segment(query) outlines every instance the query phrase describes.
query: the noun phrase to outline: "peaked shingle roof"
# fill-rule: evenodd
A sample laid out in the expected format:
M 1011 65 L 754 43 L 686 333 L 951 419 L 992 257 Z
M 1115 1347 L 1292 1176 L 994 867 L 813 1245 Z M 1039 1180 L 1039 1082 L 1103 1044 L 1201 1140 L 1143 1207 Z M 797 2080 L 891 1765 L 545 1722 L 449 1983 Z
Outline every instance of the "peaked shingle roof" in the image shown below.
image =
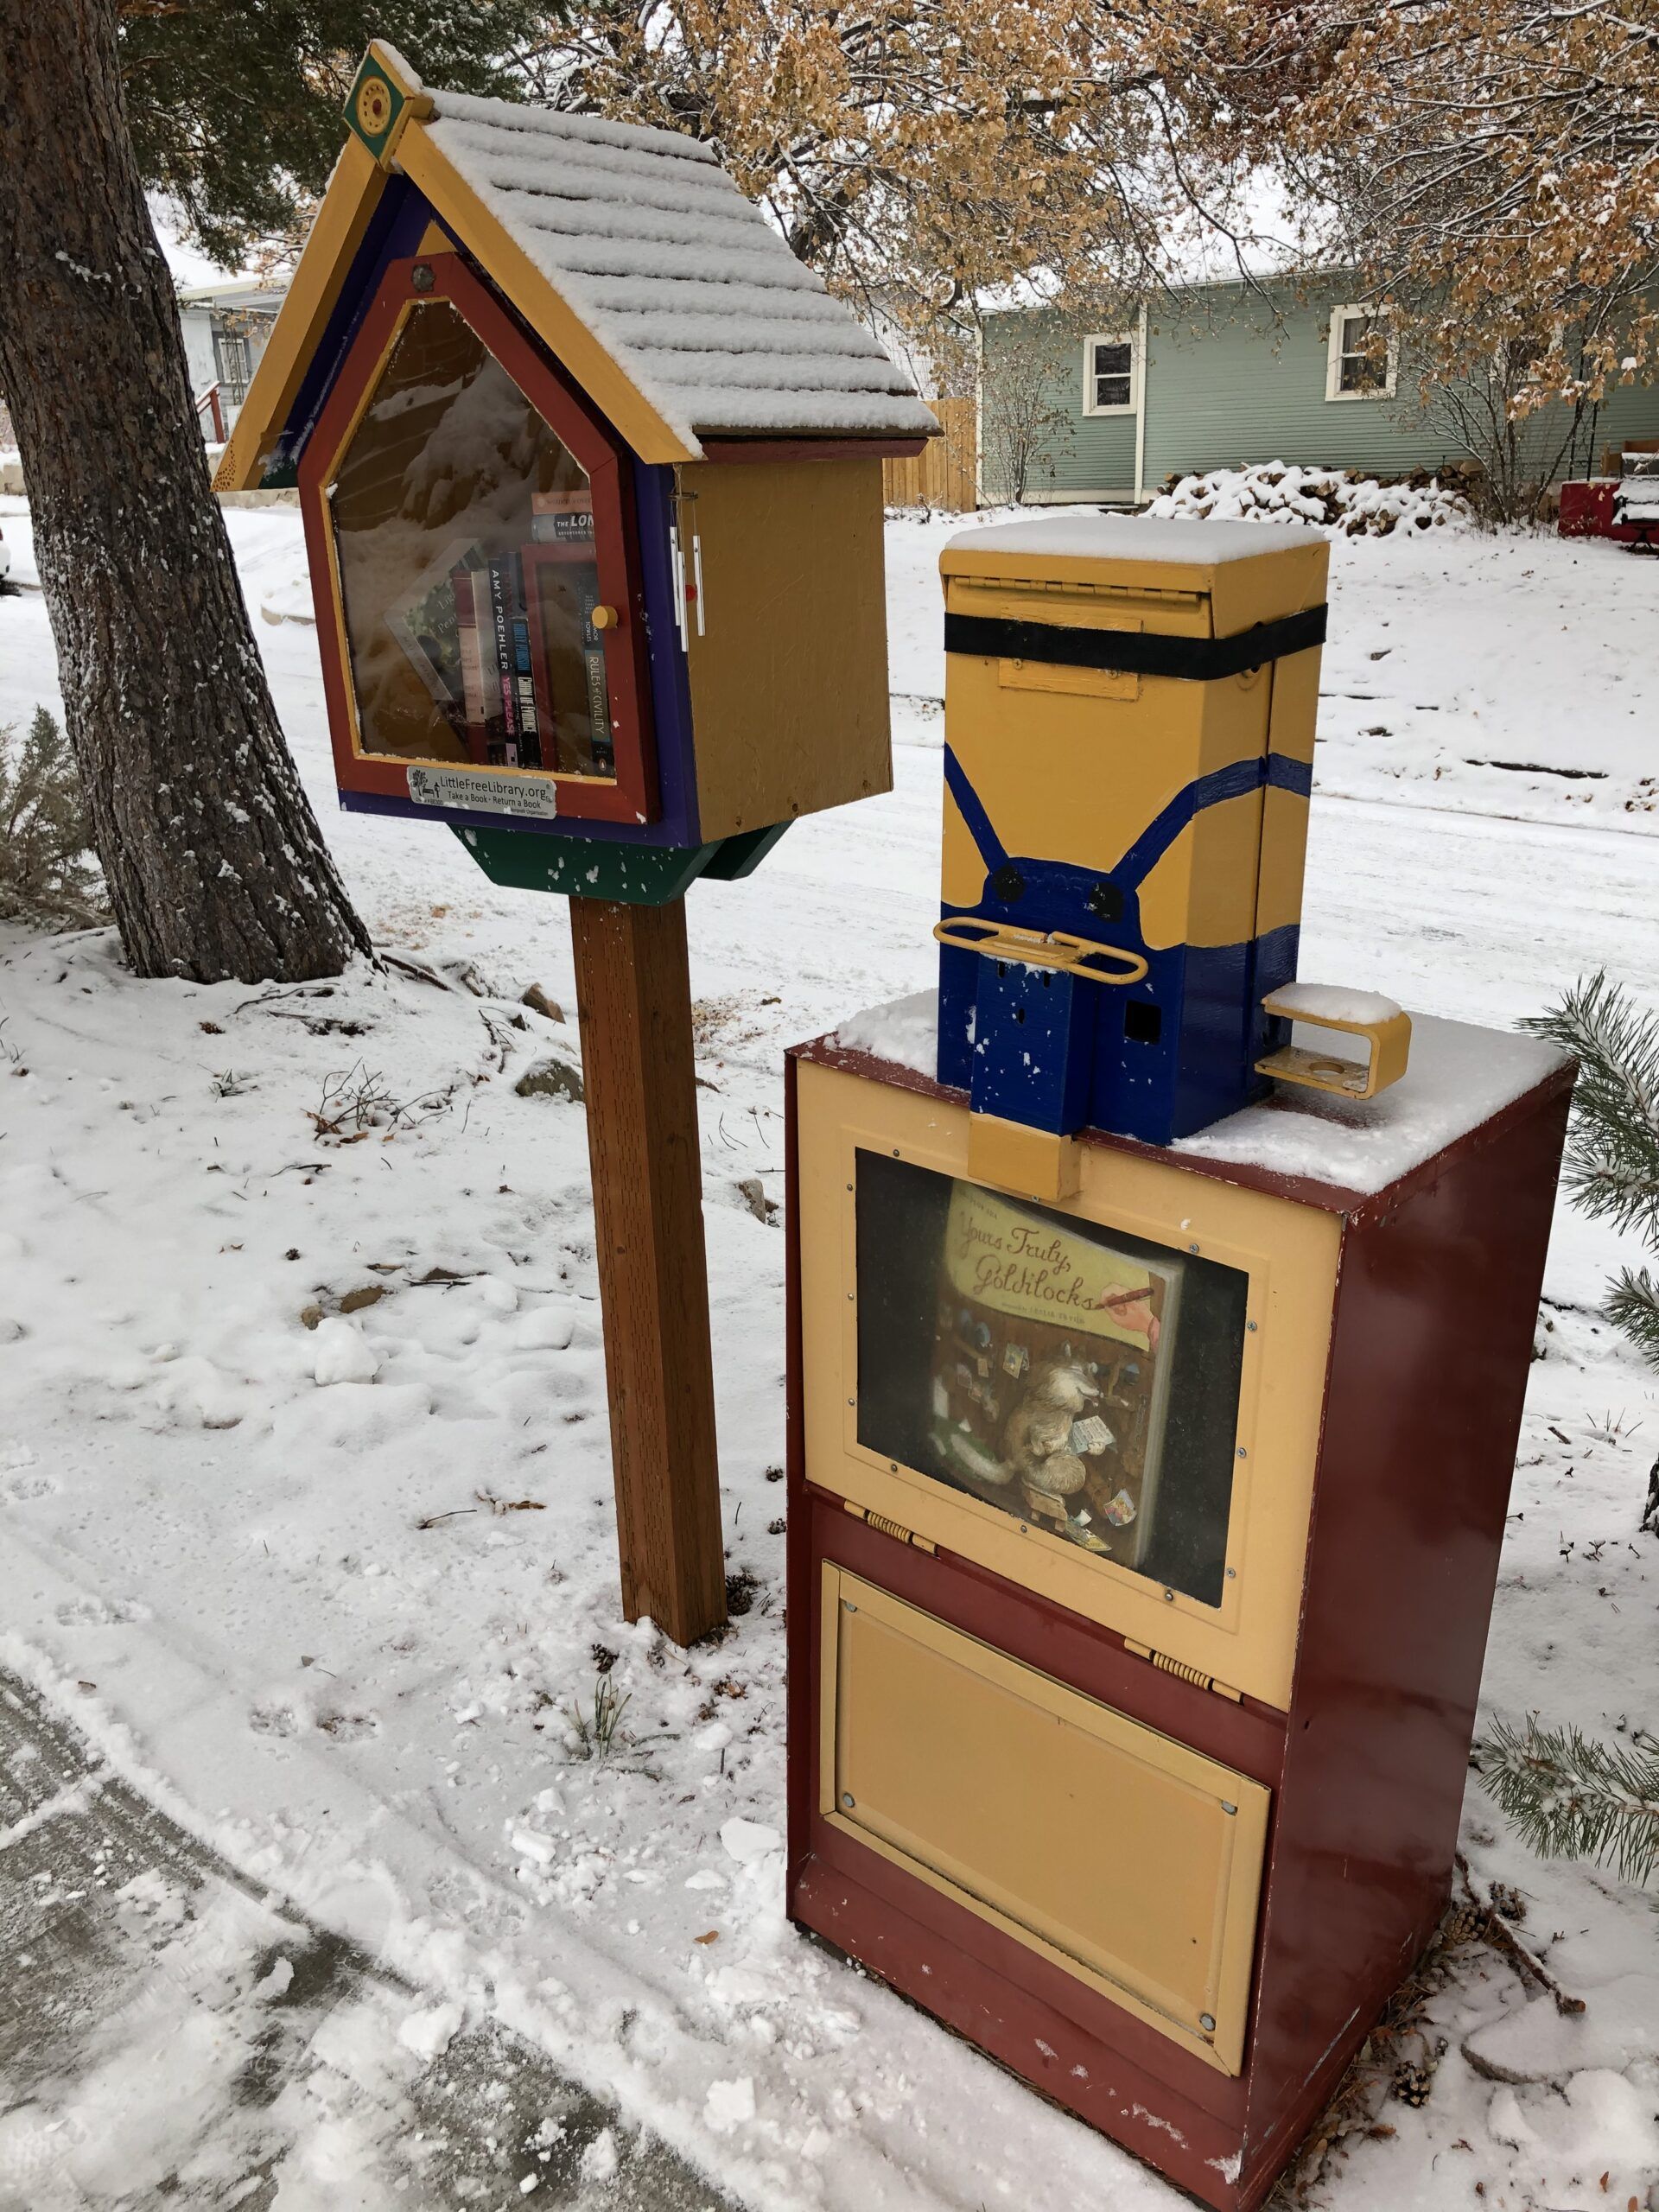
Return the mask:
M 424 134 L 668 423 L 693 444 L 706 435 L 919 436 L 936 431 L 935 419 L 877 340 L 804 265 L 697 141 L 659 130 L 567 115 L 426 87 L 433 108 Z

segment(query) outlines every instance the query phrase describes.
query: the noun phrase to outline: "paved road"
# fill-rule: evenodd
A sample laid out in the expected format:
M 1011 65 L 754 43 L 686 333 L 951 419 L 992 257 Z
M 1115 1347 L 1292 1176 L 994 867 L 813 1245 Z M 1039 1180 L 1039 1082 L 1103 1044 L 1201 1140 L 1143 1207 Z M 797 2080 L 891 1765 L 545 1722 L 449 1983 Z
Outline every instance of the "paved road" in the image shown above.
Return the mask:
M 556 2073 L 529 2047 L 495 2030 L 454 2034 L 435 2005 L 278 1898 L 245 1883 L 105 1769 L 61 1714 L 0 1671 L 0 2212 L 173 2212 L 193 2206 L 284 2212 L 489 2212 L 524 2204 L 566 2212 L 730 2212 L 729 2202 L 650 2136 L 627 2133 L 613 2111 Z

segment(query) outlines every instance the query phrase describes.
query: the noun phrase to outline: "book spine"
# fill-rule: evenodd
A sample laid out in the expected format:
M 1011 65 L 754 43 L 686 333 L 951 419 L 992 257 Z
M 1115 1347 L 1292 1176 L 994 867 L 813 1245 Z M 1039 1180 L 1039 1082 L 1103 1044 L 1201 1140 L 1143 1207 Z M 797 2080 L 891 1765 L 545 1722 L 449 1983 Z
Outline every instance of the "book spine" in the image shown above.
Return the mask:
M 601 774 L 611 774 L 613 766 L 613 752 L 604 653 L 601 647 L 584 652 L 583 657 L 588 695 L 588 706 L 595 772 Z
M 604 646 L 600 634 L 593 626 L 592 615 L 599 602 L 597 571 L 589 571 L 582 586 L 582 654 L 587 688 L 594 773 L 610 775 L 614 772 L 614 750 Z
M 452 572 L 451 581 L 456 607 L 458 643 L 467 749 L 470 756 L 477 762 L 484 761 L 486 743 L 483 671 L 472 571 L 460 568 Z
M 513 589 L 512 631 L 513 680 L 518 708 L 521 766 L 541 767 L 543 760 L 533 676 L 530 626 L 526 601 L 526 584 L 522 557 L 510 556 Z
M 491 626 L 494 646 L 504 735 L 500 765 L 519 765 L 519 725 L 513 656 L 512 582 L 509 561 L 499 558 L 491 560 L 487 567 Z
M 531 539 L 539 543 L 593 543 L 594 525 L 590 493 L 565 492 L 532 494 Z

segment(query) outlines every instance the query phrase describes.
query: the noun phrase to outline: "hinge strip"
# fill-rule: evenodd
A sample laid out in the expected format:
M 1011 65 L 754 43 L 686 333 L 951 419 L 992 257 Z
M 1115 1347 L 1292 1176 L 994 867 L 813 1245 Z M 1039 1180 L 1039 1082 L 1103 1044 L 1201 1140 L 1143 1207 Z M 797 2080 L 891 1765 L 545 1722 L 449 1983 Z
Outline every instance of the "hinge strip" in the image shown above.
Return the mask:
M 873 1511 L 850 1500 L 843 1502 L 845 1510 L 871 1528 L 893 1539 L 933 1555 L 937 1554 L 937 1548 L 934 1542 L 886 1516 Z
M 1125 1637 L 1123 1645 L 1127 1650 L 1151 1662 L 1158 1669 L 1236 1703 L 1242 1702 L 1242 1692 L 1198 1669 L 1146 1645 Z

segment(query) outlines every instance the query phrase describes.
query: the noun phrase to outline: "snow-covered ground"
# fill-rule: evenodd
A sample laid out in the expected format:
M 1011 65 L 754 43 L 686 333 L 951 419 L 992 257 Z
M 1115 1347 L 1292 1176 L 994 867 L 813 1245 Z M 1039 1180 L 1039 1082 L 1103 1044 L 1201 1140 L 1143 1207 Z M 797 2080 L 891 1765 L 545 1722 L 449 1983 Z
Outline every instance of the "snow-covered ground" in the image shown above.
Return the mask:
M 942 671 L 935 560 L 948 524 L 900 518 L 888 529 L 897 781 L 892 795 L 798 825 L 750 882 L 698 887 L 690 902 L 728 1560 L 743 1606 L 723 1643 L 688 1655 L 620 1622 L 585 1130 L 579 1107 L 515 1087 L 539 1063 L 578 1059 L 575 1029 L 519 1003 L 530 983 L 574 1010 L 568 926 L 560 902 L 492 887 L 444 830 L 335 812 L 313 629 L 295 619 L 256 623 L 290 741 L 361 912 L 397 965 L 299 991 L 132 982 L 106 936 L 0 938 L 0 1660 L 61 1700 L 115 1764 L 226 1855 L 453 2007 L 518 2031 L 764 2212 L 988 2212 L 1031 2196 L 1128 2212 L 1185 2201 L 855 1971 L 792 1936 L 782 1919 L 783 1239 L 739 1186 L 782 1199 L 781 1047 L 931 979 L 937 892 Z M 1415 1009 L 1506 1026 L 1600 963 L 1659 1001 L 1659 687 L 1652 666 L 1659 569 L 1605 545 L 1435 535 L 1336 544 L 1303 973 L 1389 993 Z M 1649 1905 L 1608 1875 L 1532 1861 L 1471 1783 L 1464 1838 L 1478 1881 L 1513 1883 L 1530 1905 L 1523 1932 L 1589 2009 L 1575 2022 L 1539 2007 L 1495 1960 L 1436 2000 L 1447 2050 L 1426 2109 L 1395 2104 L 1319 2197 L 1352 2212 L 1462 2207 L 1643 2208 L 1659 2174 L 1659 1953 Z M 1614 1240 L 1563 1214 L 1554 1247 L 1485 1687 L 1492 1709 L 1609 1726 L 1659 1717 L 1659 1545 L 1636 1532 L 1647 1462 L 1659 1446 L 1659 1389 L 1592 1311 Z M 303 613 L 298 516 L 277 508 L 227 517 L 255 613 Z M 0 721 L 56 702 L 44 606 L 32 592 L 0 601 Z M 586 1759 L 573 1719 L 604 1684 L 626 1698 L 609 1760 Z M 324 2170 L 299 2206 L 410 2202 Z M 102 2161 L 65 2203 L 128 2203 Z M 0 501 L 20 576 L 31 575 L 26 512 Z

